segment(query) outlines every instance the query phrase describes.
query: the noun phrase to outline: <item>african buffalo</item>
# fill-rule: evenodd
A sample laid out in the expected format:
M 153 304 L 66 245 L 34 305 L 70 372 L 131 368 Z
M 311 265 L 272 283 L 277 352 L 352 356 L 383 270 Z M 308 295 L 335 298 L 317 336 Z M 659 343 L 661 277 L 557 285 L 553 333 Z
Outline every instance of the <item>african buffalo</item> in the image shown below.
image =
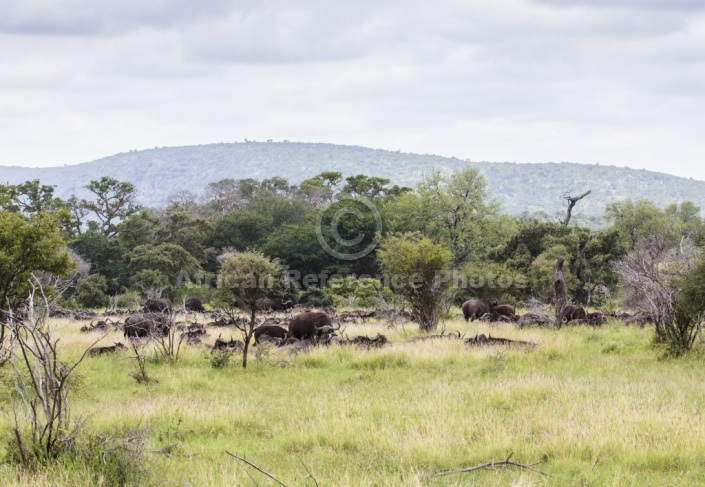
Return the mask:
M 289 336 L 301 340 L 316 338 L 327 333 L 331 333 L 339 329 L 332 326 L 332 318 L 327 314 L 320 312 L 304 312 L 291 319 L 289 323 Z
M 563 319 L 566 323 L 575 320 L 579 320 L 586 319 L 587 316 L 585 311 L 582 307 L 575 305 L 566 305 L 563 309 L 563 314 L 562 312 Z
M 601 325 L 606 322 L 607 319 L 605 314 L 599 311 L 592 313 L 587 313 L 586 320 L 592 325 L 597 326 Z
M 268 298 L 262 299 L 259 305 L 260 310 L 265 311 L 281 311 L 291 309 L 294 307 L 294 303 L 290 300 L 282 298 L 277 297 L 273 298 Z
M 222 352 L 233 352 L 243 350 L 245 346 L 244 342 L 240 340 L 234 340 L 232 337 L 228 342 L 220 337 L 218 337 L 215 342 L 211 349 L 211 353 Z
M 167 317 L 159 313 L 135 313 L 126 320 L 123 328 L 124 336 L 130 338 L 143 338 L 158 335 L 168 335 L 171 325 Z
M 185 302 L 185 311 L 204 312 L 205 310 L 201 299 L 197 297 L 190 297 Z
M 262 336 L 266 336 L 274 338 L 286 339 L 288 333 L 286 329 L 280 326 L 274 325 L 262 325 L 255 329 L 254 334 L 255 339 L 255 343 L 259 343 Z
M 148 299 L 142 309 L 143 312 L 164 313 L 171 313 L 172 309 L 172 304 L 169 300 L 165 299 Z
M 506 304 L 502 304 L 500 305 L 496 305 L 492 307 L 491 313 L 494 319 L 497 319 L 502 316 L 512 318 L 515 316 L 515 309 L 513 306 Z
M 463 303 L 462 308 L 463 314 L 466 321 L 480 318 L 484 315 L 491 312 L 492 308 L 496 303 L 496 300 L 491 302 L 488 300 L 483 298 L 481 299 L 471 299 Z

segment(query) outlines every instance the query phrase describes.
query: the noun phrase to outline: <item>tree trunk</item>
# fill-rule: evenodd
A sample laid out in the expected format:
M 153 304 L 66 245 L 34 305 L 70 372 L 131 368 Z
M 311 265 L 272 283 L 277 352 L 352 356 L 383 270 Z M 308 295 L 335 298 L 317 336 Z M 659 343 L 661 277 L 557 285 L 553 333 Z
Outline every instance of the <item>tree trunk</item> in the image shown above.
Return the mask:
M 563 312 L 567 302 L 564 278 L 562 269 L 565 259 L 561 256 L 557 261 L 554 270 L 554 284 L 555 302 L 556 322 L 558 327 L 562 326 L 563 316 Z
M 244 337 L 243 361 L 241 362 L 244 370 L 247 366 L 247 360 L 250 341 L 253 334 L 256 323 L 255 321 L 256 315 L 256 309 L 252 308 L 251 317 L 249 325 Z

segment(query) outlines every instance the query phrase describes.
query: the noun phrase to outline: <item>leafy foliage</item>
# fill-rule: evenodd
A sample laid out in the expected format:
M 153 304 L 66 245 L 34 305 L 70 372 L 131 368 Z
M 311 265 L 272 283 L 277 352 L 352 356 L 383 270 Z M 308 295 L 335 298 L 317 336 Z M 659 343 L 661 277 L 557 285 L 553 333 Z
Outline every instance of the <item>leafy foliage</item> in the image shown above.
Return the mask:
M 84 278 L 80 279 L 77 284 L 74 296 L 75 301 L 85 308 L 96 308 L 105 307 L 109 305 L 108 288 L 106 278 L 99 274 L 94 274 Z
M 391 277 L 393 291 L 402 296 L 408 301 L 414 314 L 419 322 L 421 329 L 426 331 L 435 329 L 440 319 L 442 311 L 451 298 L 449 277 L 452 259 L 452 252 L 440 245 L 432 242 L 429 238 L 414 234 L 406 234 L 398 236 L 391 236 L 384 241 L 378 254 L 384 268 Z

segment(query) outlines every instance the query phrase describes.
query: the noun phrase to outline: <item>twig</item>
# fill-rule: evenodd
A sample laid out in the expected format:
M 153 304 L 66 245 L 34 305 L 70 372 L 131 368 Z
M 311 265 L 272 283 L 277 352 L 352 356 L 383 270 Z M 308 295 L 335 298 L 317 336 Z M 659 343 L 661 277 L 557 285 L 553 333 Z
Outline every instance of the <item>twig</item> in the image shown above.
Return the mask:
M 470 467 L 451 469 L 440 470 L 432 474 L 432 477 L 442 476 L 459 473 L 466 473 L 484 469 L 489 469 L 494 470 L 494 467 L 503 466 L 514 466 L 520 468 L 527 469 L 545 476 L 549 476 L 548 474 L 533 467 L 544 462 L 538 462 L 530 464 L 524 464 L 510 460 L 513 454 L 511 452 L 506 459 L 501 461 L 492 461 L 474 466 Z
M 316 479 L 310 471 L 306 465 L 303 461 L 298 454 L 296 455 L 302 465 L 306 471 L 308 475 L 314 482 L 316 486 L 317 487 L 319 487 L 319 485 Z
M 261 473 L 265 475 L 276 482 L 280 485 L 284 487 L 289 487 L 271 474 L 265 471 L 256 465 L 251 462 L 232 453 L 225 451 L 225 453 L 234 458 L 245 463 L 250 466 L 254 468 Z

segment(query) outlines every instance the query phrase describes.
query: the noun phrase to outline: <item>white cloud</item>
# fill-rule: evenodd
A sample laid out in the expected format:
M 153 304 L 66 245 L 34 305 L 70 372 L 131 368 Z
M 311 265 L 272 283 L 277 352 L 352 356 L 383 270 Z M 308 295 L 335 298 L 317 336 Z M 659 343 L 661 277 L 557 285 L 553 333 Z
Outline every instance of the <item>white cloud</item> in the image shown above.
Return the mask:
M 705 155 L 700 127 L 705 126 L 705 94 L 703 84 L 705 17 L 699 1 L 595 2 L 544 0 L 409 2 L 367 1 L 331 6 L 330 2 L 299 0 L 227 1 L 205 2 L 155 0 L 140 2 L 37 1 L 17 2 L 0 1 L 0 164 L 51 165 L 80 162 L 135 148 L 252 139 L 282 139 L 343 143 L 489 160 L 597 162 L 641 167 L 705 179 L 705 169 L 699 169 Z

